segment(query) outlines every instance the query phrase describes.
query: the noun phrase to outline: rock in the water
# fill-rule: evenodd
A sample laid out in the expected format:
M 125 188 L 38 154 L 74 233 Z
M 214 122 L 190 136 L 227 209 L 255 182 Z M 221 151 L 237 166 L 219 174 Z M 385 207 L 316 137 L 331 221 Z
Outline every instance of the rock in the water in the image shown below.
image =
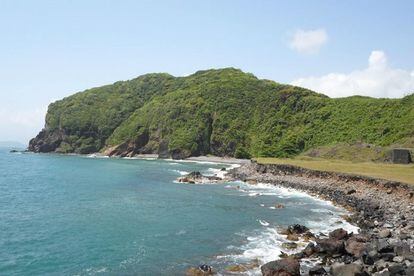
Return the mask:
M 274 208 L 275 207 L 277 209 L 282 209 L 286 207 L 282 204 L 275 204 Z
M 287 239 L 291 241 L 298 241 L 299 239 L 298 235 L 289 233 L 287 236 Z
M 300 265 L 299 261 L 293 258 L 287 258 L 275 261 L 274 261 L 267 263 L 262 266 L 261 267 L 262 275 L 265 276 L 299 276 L 300 274 Z
M 361 274 L 363 269 L 362 265 L 355 263 L 348 264 L 340 263 L 336 263 L 332 265 L 331 272 L 333 276 L 353 276 L 360 275 L 360 272 Z
M 290 225 L 288 228 L 289 232 L 293 234 L 302 234 L 308 231 L 309 229 L 305 226 L 297 224 L 293 224 L 295 225 Z
M 194 267 L 187 270 L 185 275 L 188 276 L 199 276 L 214 275 L 214 273 L 211 266 L 207 265 L 200 265 L 200 266 L 196 268 Z
M 295 249 L 297 248 L 297 244 L 294 242 L 286 242 L 282 244 L 282 248 L 283 247 L 287 249 Z
M 314 244 L 311 241 L 305 248 L 302 252 L 303 253 L 308 257 L 312 255 L 317 252 L 317 249 L 316 249 Z
M 192 183 L 190 184 L 198 183 L 215 182 L 222 181 L 223 179 L 219 177 L 215 176 L 205 176 L 201 174 L 201 173 L 197 171 L 193 171 L 193 172 L 178 178 L 177 181 L 181 183 Z

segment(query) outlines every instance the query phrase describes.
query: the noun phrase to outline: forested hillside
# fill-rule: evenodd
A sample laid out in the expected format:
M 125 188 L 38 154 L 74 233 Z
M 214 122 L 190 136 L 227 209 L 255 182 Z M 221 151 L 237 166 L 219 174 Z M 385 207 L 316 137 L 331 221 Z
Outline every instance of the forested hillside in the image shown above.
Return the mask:
M 383 146 L 408 143 L 414 138 L 414 94 L 401 99 L 377 99 L 356 96 L 347 98 L 333 99 L 306 89 L 258 79 L 253 75 L 231 68 L 201 71 L 187 77 L 176 77 L 166 74 L 148 74 L 129 81 L 125 81 L 81 92 L 51 104 L 46 117 L 46 127 L 30 143 L 29 150 L 38 152 L 87 153 L 102 151 L 110 155 L 131 156 L 141 153 L 160 153 L 162 157 L 184 158 L 190 156 L 208 154 L 239 157 L 262 156 L 284 157 L 296 155 L 315 147 L 345 143 L 360 142 Z

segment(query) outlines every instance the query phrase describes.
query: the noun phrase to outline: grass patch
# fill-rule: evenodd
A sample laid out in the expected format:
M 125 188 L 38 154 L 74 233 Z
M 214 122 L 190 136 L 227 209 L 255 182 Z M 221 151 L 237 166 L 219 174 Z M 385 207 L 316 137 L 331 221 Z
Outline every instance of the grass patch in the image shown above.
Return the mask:
M 294 165 L 308 169 L 326 171 L 336 172 L 367 176 L 412 184 L 414 184 L 414 164 L 406 165 L 392 164 L 368 162 L 362 162 L 358 163 L 340 160 L 328 160 L 316 158 L 304 157 L 300 158 L 291 159 L 287 158 L 286 159 L 278 158 L 256 158 L 257 162 L 263 164 L 285 164 Z

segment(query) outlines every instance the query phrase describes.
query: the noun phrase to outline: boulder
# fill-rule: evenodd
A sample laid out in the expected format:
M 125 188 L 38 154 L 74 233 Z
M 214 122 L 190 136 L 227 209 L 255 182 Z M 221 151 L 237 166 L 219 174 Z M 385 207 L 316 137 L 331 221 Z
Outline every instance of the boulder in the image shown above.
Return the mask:
M 329 238 L 327 239 L 317 239 L 316 241 L 319 252 L 325 253 L 329 255 L 340 254 L 342 254 L 344 251 L 344 243 L 342 240 L 332 239 L 334 238 Z
M 222 178 L 215 176 L 205 176 L 201 174 L 201 173 L 197 171 L 193 171 L 193 172 L 178 178 L 177 181 L 181 183 L 193 183 L 191 184 L 198 183 L 213 182 L 217 182 L 223 180 Z
M 383 229 L 379 232 L 378 236 L 381 238 L 387 238 L 391 236 L 391 231 L 388 229 Z
M 345 249 L 347 253 L 357 258 L 360 258 L 365 252 L 366 254 L 367 247 L 366 249 L 366 244 L 365 242 L 361 242 L 356 239 L 352 238 L 348 239 L 345 244 Z
M 392 163 L 403 164 L 408 164 L 411 162 L 412 162 L 410 151 L 407 149 L 393 149 L 392 152 Z
M 309 229 L 305 226 L 297 224 L 292 225 L 288 226 L 288 231 L 293 234 L 302 234 L 308 231 Z
M 389 267 L 388 268 L 389 271 L 391 275 L 401 275 L 401 274 L 404 270 L 404 266 L 401 264 L 394 264 Z
M 334 263 L 331 268 L 331 274 L 334 276 L 352 276 L 361 275 L 363 269 L 362 265 L 361 265 L 357 263 L 346 264 L 342 263 Z
M 311 241 L 305 248 L 306 249 L 303 249 L 302 253 L 308 257 L 309 257 L 315 253 L 317 252 L 317 250 L 315 246 Z
M 299 276 L 300 274 L 300 264 L 298 260 L 293 258 L 287 258 L 279 260 L 278 260 L 267 263 L 262 266 L 261 267 L 262 275 L 265 276 Z
M 348 232 L 345 230 L 341 228 L 338 228 L 329 233 L 329 237 L 333 239 L 340 240 L 346 239 L 348 236 Z

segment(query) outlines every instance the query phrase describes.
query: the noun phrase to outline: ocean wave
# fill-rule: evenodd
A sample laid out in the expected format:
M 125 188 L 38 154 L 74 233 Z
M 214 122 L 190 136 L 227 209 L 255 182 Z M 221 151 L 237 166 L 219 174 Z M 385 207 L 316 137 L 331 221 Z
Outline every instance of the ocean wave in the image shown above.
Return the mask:
M 189 174 L 189 172 L 180 170 L 174 170 L 176 169 L 172 170 L 169 170 L 175 172 L 182 176 Z
M 232 245 L 227 248 L 236 253 L 218 256 L 217 259 L 228 264 L 248 264 L 258 260 L 260 265 L 278 259 L 282 251 L 291 254 L 301 251 L 308 243 L 302 240 L 296 242 L 298 246 L 296 249 L 287 249 L 283 247 L 283 243 L 290 242 L 285 236 L 278 233 L 276 224 L 262 219 L 258 219 L 259 224 L 263 227 L 255 230 L 249 234 L 243 234 L 247 242 L 239 247 Z M 326 235 L 330 232 L 338 228 L 342 228 L 349 232 L 358 233 L 360 228 L 345 221 L 341 216 L 349 214 L 349 212 L 341 208 L 334 206 L 332 202 L 319 199 L 306 193 L 292 189 L 263 183 L 256 184 L 238 183 L 237 185 L 245 189 L 237 189 L 245 195 L 252 196 L 257 196 L 266 195 L 275 196 L 275 199 L 280 198 L 311 198 L 313 202 L 319 205 L 319 206 L 310 210 L 321 215 L 321 220 L 315 219 L 302 222 L 307 226 L 312 233 L 318 234 L 322 233 Z M 261 275 L 260 268 L 259 267 L 246 271 L 246 275 Z M 302 259 L 303 266 L 310 266 L 318 260 L 316 259 Z M 276 207 L 267 205 L 261 203 L 260 206 L 265 208 L 276 209 Z

